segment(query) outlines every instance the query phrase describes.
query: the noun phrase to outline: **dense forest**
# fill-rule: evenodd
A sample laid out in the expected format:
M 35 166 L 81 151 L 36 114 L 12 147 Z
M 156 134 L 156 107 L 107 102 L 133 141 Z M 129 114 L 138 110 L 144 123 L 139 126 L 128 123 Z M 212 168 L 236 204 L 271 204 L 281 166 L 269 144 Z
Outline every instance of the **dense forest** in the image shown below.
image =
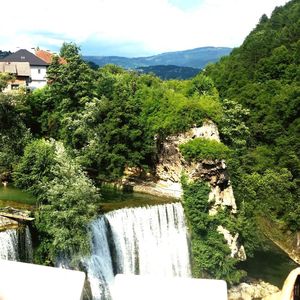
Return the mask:
M 298 203 L 300 192 L 299 174 L 300 170 L 300 121 L 299 117 L 300 81 L 300 1 L 293 0 L 283 7 L 276 8 L 270 19 L 264 16 L 242 45 L 218 63 L 208 66 L 205 71 L 188 80 L 172 80 L 164 81 L 153 75 L 127 71 L 114 65 L 108 65 L 93 70 L 81 57 L 79 47 L 72 43 L 63 45 L 59 54 L 66 59 L 67 64 L 60 64 L 57 56 L 48 68 L 48 84 L 45 88 L 26 93 L 0 94 L 0 179 L 13 182 L 17 187 L 29 191 L 37 197 L 38 204 L 35 225 L 39 233 L 40 239 L 36 257 L 41 263 L 54 264 L 57 257 L 66 256 L 75 259 L 89 252 L 89 237 L 86 224 L 97 215 L 101 197 L 99 187 L 102 182 L 116 181 L 122 178 L 126 167 L 137 167 L 146 172 L 155 172 L 157 146 L 169 135 L 183 132 L 193 126 L 201 126 L 204 120 L 211 119 L 218 125 L 223 143 L 211 143 L 200 139 L 180 147 L 186 159 L 217 158 L 226 158 L 239 207 L 239 213 L 235 220 L 227 219 L 221 214 L 218 218 L 230 228 L 239 231 L 249 257 L 263 240 L 259 227 L 261 216 L 277 224 L 282 231 L 292 233 L 300 230 L 300 207 Z M 245 272 L 238 270 L 238 260 L 228 258 L 229 250 L 224 240 L 214 231 L 216 219 L 208 216 L 207 205 L 207 186 L 200 181 L 190 185 L 183 181 L 185 192 L 185 208 L 191 224 L 195 242 L 195 264 L 198 269 L 193 273 L 199 276 L 204 273 L 213 277 L 226 279 L 231 283 L 238 282 Z

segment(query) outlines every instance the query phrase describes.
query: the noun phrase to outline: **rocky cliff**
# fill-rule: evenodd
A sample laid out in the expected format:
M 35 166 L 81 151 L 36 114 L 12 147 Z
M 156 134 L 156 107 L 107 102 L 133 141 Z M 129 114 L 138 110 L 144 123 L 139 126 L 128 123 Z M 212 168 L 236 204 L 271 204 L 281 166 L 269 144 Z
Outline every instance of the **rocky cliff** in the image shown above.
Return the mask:
M 190 163 L 185 160 L 181 154 L 179 149 L 179 145 L 185 143 L 190 140 L 199 137 L 220 141 L 218 129 L 216 125 L 210 121 L 206 121 L 202 127 L 195 127 L 184 133 L 167 137 L 164 141 L 158 144 L 158 151 L 156 168 L 155 173 L 155 177 L 151 176 L 142 181 L 138 179 L 138 170 L 132 169 L 127 169 L 125 178 L 123 180 L 123 184 L 131 187 L 133 191 L 142 192 L 163 196 L 180 199 L 183 193 L 181 185 L 181 177 L 183 173 L 188 176 L 189 179 L 193 180 L 201 178 L 203 180 L 209 182 L 212 190 L 209 199 L 215 202 L 215 206 L 214 211 L 217 207 L 226 206 L 231 208 L 232 212 L 236 212 L 236 205 L 225 162 L 221 160 L 202 160 L 196 163 Z
M 137 170 L 127 170 L 126 176 L 123 181 L 123 184 L 130 186 L 133 191 L 146 193 L 180 199 L 183 193 L 181 182 L 181 177 L 184 173 L 188 180 L 192 181 L 201 179 L 209 184 L 211 188 L 208 201 L 211 202 L 210 215 L 216 214 L 219 208 L 227 207 L 232 214 L 236 213 L 237 209 L 235 200 L 226 165 L 223 160 L 209 160 L 205 159 L 195 162 L 190 162 L 186 161 L 180 152 L 179 147 L 180 145 L 189 141 L 189 140 L 201 137 L 213 140 L 220 141 L 218 129 L 216 125 L 210 121 L 205 121 L 202 127 L 195 127 L 184 133 L 170 136 L 166 138 L 163 142 L 158 143 L 158 152 L 156 168 L 154 177 L 149 177 L 142 181 L 138 179 L 138 174 Z M 246 257 L 244 249 L 238 245 L 238 232 L 233 237 L 229 231 L 219 225 L 218 232 L 223 235 L 231 250 L 231 256 L 238 257 L 243 261 Z

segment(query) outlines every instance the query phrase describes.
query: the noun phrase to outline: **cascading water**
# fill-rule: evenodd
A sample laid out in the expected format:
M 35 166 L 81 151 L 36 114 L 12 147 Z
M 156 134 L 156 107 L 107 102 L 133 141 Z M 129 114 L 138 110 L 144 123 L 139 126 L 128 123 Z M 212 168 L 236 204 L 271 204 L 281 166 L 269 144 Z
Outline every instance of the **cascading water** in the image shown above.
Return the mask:
M 30 231 L 27 225 L 26 227 L 17 229 L 10 229 L 0 232 L 0 258 L 3 259 L 18 261 L 28 262 L 32 262 L 32 243 Z
M 191 277 L 189 252 L 188 243 L 188 237 L 185 222 L 183 209 L 180 203 L 169 204 L 143 207 L 133 208 L 126 208 L 110 212 L 101 217 L 92 223 L 93 245 L 93 250 L 91 258 L 86 263 L 93 299 L 99 299 L 103 300 L 110 299 L 109 286 L 113 281 L 114 275 L 118 273 L 129 274 L 170 276 Z
M 93 222 L 91 226 L 93 238 L 92 253 L 91 257 L 85 262 L 87 266 L 88 273 L 88 277 L 92 294 L 93 299 L 110 299 L 110 292 L 108 287 L 112 282 L 114 278 L 111 250 L 109 244 L 109 240 L 108 225 L 106 220 L 104 216 L 99 216 L 101 217 Z
M 10 229 L 5 231 L 0 232 L 0 258 L 2 259 L 11 260 L 15 260 L 15 261 L 19 259 L 18 250 L 18 238 L 17 231 L 14 229 Z

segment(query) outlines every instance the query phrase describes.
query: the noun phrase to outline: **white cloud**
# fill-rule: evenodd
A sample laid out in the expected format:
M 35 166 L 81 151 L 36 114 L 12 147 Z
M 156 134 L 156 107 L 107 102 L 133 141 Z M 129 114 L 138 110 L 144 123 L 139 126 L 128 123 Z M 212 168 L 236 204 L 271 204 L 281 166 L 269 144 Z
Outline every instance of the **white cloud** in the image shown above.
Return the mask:
M 139 44 L 150 52 L 160 52 L 193 48 L 201 46 L 239 46 L 245 37 L 255 26 L 263 13 L 270 15 L 275 6 L 286 4 L 287 0 L 199 0 L 198 8 L 191 10 L 183 10 L 171 4 L 166 0 L 92 0 L 78 1 L 54 0 L 50 2 L 33 0 L 16 0 L 11 8 L 11 2 L 5 1 L 1 5 L 1 11 L 6 13 L 2 13 L 0 21 L 1 32 L 0 37 L 0 50 L 15 47 L 51 46 L 56 47 L 65 40 L 72 40 L 78 43 L 86 43 L 90 40 L 95 44 L 97 40 L 104 41 L 114 44 L 128 43 Z

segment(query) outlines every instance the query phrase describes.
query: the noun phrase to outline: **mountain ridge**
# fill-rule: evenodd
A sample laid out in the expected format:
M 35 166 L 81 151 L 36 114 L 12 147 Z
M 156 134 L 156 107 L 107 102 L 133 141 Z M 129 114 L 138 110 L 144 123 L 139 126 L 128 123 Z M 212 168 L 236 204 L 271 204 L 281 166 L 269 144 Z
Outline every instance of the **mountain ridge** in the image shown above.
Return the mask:
M 83 56 L 84 60 L 92 62 L 100 66 L 107 64 L 115 64 L 127 69 L 133 69 L 141 67 L 146 67 L 158 65 L 174 65 L 182 67 L 189 67 L 203 69 L 208 63 L 212 63 L 217 61 L 223 56 L 227 56 L 232 50 L 232 48 L 226 47 L 213 47 L 207 46 L 197 48 L 180 51 L 167 52 L 151 56 L 135 57 L 130 58 L 121 56 Z

